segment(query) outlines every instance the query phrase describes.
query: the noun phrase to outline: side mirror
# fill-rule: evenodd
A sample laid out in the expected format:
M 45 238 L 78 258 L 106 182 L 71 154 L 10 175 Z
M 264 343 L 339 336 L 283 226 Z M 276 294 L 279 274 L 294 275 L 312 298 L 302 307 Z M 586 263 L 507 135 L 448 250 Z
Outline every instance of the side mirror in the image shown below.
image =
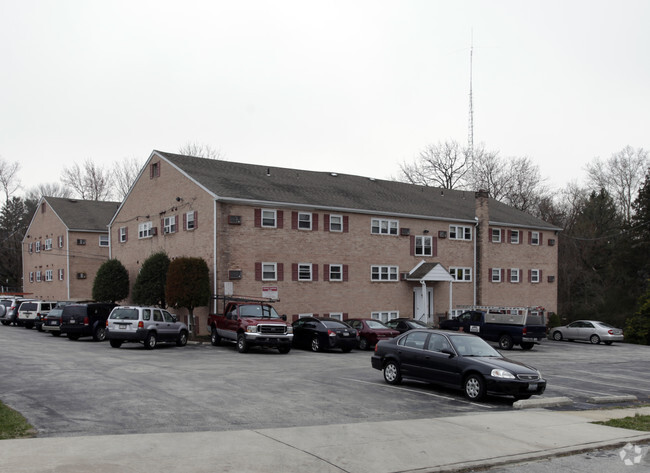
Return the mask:
M 283 321 L 286 321 L 287 319 L 287 315 L 285 314 L 284 313 L 281 317 Z
M 444 349 L 440 352 L 449 355 L 449 358 L 451 358 L 455 357 L 455 353 L 452 351 L 448 349 Z

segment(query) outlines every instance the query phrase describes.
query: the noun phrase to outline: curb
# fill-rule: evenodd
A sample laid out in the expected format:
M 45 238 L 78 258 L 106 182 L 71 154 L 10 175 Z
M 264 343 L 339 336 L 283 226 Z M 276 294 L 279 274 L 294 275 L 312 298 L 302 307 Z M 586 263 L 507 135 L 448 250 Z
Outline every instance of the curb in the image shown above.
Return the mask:
M 541 408 L 550 407 L 554 407 L 566 405 L 573 404 L 573 402 L 570 398 L 566 397 L 555 397 L 553 398 L 545 398 L 529 400 L 520 400 L 513 403 L 513 408 L 516 409 Z
M 595 404 L 601 404 L 623 402 L 633 402 L 638 400 L 637 396 L 631 395 L 620 395 L 616 396 L 607 396 L 593 397 L 587 398 L 587 402 Z

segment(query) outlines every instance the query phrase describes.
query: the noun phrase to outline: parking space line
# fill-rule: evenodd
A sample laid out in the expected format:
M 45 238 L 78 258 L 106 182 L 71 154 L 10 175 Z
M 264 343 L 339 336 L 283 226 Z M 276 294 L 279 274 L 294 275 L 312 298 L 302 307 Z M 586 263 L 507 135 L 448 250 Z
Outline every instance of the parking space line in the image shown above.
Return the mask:
M 433 397 L 440 398 L 452 401 L 457 401 L 462 402 L 463 400 L 458 398 L 454 398 L 418 390 L 402 387 L 404 386 L 395 386 L 382 383 L 371 382 L 348 378 L 341 378 L 350 381 L 365 384 L 370 384 L 375 386 L 379 386 L 420 394 Z M 466 401 L 467 405 L 468 404 L 489 408 L 494 408 L 496 407 L 487 404 L 483 404 Z
M 595 384 L 617 388 L 621 388 L 620 384 L 612 384 L 600 381 L 601 380 L 588 379 L 558 375 L 553 375 L 548 378 L 561 378 L 568 379 L 576 381 L 582 381 L 590 383 Z M 645 392 L 650 392 L 650 389 L 639 388 L 635 388 L 636 391 Z

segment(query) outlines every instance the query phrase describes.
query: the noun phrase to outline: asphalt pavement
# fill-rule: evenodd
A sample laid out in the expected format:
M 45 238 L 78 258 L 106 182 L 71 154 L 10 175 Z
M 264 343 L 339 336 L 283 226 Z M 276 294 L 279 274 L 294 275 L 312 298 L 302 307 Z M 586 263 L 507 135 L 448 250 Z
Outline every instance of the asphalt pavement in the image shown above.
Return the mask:
M 630 457 L 640 460 L 628 470 L 647 471 L 650 460 L 645 458 L 647 448 L 634 456 L 634 447 L 649 442 L 650 433 L 623 429 L 594 424 L 594 421 L 639 414 L 650 415 L 650 407 L 624 409 L 579 411 L 552 411 L 539 408 L 514 410 L 507 412 L 473 413 L 454 417 L 317 426 L 212 432 L 141 434 L 23 439 L 0 441 L 0 471 L 15 473 L 124 473 L 156 470 L 170 473 L 235 472 L 315 472 L 384 473 L 470 471 L 546 458 L 551 458 L 603 448 L 632 448 Z

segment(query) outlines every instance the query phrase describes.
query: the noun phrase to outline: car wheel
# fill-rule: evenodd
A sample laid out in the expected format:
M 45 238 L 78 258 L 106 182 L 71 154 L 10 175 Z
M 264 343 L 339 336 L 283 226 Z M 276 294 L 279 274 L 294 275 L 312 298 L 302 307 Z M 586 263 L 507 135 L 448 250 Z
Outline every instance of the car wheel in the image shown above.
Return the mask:
M 77 334 L 68 334 L 67 337 L 70 341 L 71 340 L 75 341 L 79 339 L 81 337 Z
M 319 340 L 317 336 L 315 336 L 312 340 L 311 345 L 311 349 L 313 352 L 317 352 L 321 351 L 321 348 Z
M 511 350 L 513 346 L 513 340 L 511 336 L 506 334 L 500 337 L 498 343 L 500 348 L 504 350 Z
M 482 400 L 485 396 L 485 383 L 483 379 L 480 375 L 476 374 L 471 374 L 466 377 L 464 382 L 463 389 L 465 396 L 470 400 L 474 401 L 478 401 Z
M 563 338 L 563 336 L 561 332 L 559 331 L 555 331 L 553 334 L 553 339 L 556 341 L 561 341 Z
M 25 323 L 24 326 L 25 329 L 31 330 L 33 328 L 33 324 L 27 323 Z
M 282 345 L 278 346 L 278 349 L 279 353 L 284 354 L 286 354 L 290 352 L 291 348 L 292 347 L 288 344 L 284 345 Z
M 599 344 L 601 340 L 599 336 L 595 334 L 593 334 L 589 339 L 592 344 Z
M 111 347 L 116 348 L 120 348 L 122 344 L 122 341 L 120 340 L 111 339 L 110 342 Z
M 396 385 L 401 383 L 401 372 L 398 364 L 394 361 L 388 361 L 384 367 L 383 374 L 384 374 L 384 378 L 387 383 L 392 385 Z
M 180 347 L 184 346 L 187 344 L 188 338 L 188 332 L 184 330 L 182 330 L 179 335 L 179 336 L 176 341 L 176 345 Z
M 144 341 L 144 348 L 150 350 L 155 348 L 157 344 L 157 338 L 155 333 L 153 332 L 149 332 L 146 337 Z
M 52 332 L 51 332 L 53 336 L 58 337 L 62 334 L 58 331 L 54 331 Z
M 6 326 L 10 324 L 10 322 L 5 320 L 4 320 L 1 322 L 3 323 L 1 324 Z
M 100 326 L 95 329 L 95 330 L 93 334 L 93 339 L 96 341 L 104 341 L 106 338 L 106 328 L 101 326 Z
M 237 340 L 237 348 L 240 354 L 241 353 L 245 353 L 247 352 L 249 347 L 244 334 L 239 334 Z
M 39 333 L 40 332 L 43 332 L 44 330 L 43 331 L 42 325 L 39 325 L 37 329 Z
M 214 346 L 219 346 L 221 343 L 221 337 L 218 335 L 216 327 L 213 327 L 211 333 L 211 344 Z
M 369 348 L 369 344 L 367 339 L 365 337 L 361 337 L 359 341 L 359 349 L 362 350 L 366 350 Z
M 524 350 L 531 350 L 534 346 L 535 344 L 532 342 L 522 342 L 521 344 L 521 348 Z

